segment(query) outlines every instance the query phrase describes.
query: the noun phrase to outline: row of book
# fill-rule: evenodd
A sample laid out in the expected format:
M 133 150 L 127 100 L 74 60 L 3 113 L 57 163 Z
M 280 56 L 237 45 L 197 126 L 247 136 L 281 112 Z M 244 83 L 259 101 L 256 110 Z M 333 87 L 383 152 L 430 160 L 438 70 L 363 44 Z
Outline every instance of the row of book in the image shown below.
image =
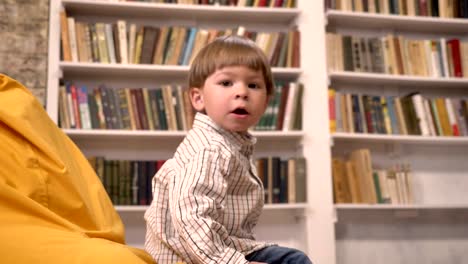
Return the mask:
M 325 4 L 326 8 L 346 11 L 365 12 L 385 14 L 416 16 L 428 16 L 446 18 L 468 18 L 468 0 L 325 0 Z
M 107 193 L 115 205 L 147 205 L 151 203 L 152 197 L 152 180 L 154 176 L 166 160 L 139 161 L 121 160 L 113 160 L 93 156 L 95 157 L 88 157 L 88 160 L 103 184 Z M 264 157 L 256 160 L 256 166 L 259 176 L 265 189 L 265 203 L 299 203 L 306 202 L 306 165 L 304 157 L 292 158 L 283 160 L 278 157 Z
M 258 175 L 263 184 L 265 192 L 265 203 L 303 203 L 307 201 L 306 188 L 306 180 L 307 176 L 306 161 L 304 157 L 296 157 L 285 159 L 283 159 L 277 156 L 270 156 L 268 157 L 262 157 L 255 160 L 255 163 Z
M 300 59 L 300 35 L 297 29 L 279 32 L 265 32 L 249 31 L 242 27 L 234 29 L 205 29 L 193 27 L 177 26 L 164 26 L 158 27 L 146 25 L 138 25 L 134 23 L 128 23 L 124 20 L 119 20 L 114 23 L 76 21 L 74 17 L 68 16 L 63 9 L 61 15 L 61 43 L 62 59 L 65 61 L 134 64 L 185 65 L 189 65 L 199 50 L 218 36 L 236 34 L 251 38 L 265 53 L 273 67 L 299 67 Z
M 332 157 L 332 170 L 334 197 L 334 203 L 341 203 L 396 204 L 413 204 L 413 192 L 412 173 L 408 164 L 399 164 L 387 169 L 376 169 L 372 167 L 372 163 L 371 154 L 369 149 L 358 149 L 351 152 L 348 157 Z
M 193 122 L 194 112 L 189 99 L 185 88 L 179 85 L 177 86 L 166 85 L 154 89 L 142 88 L 125 88 L 115 89 L 105 85 L 89 89 L 84 85 L 76 85 L 72 82 L 66 82 L 59 87 L 59 122 L 61 128 L 84 129 L 112 129 L 135 130 L 186 130 L 190 129 Z
M 468 100 L 459 98 L 429 98 L 417 93 L 413 93 L 403 96 L 383 96 L 343 93 L 330 88 L 329 91 L 329 108 L 330 128 L 331 132 L 365 133 L 382 134 L 407 135 L 438 136 L 468 136 Z
M 336 33 L 327 33 L 326 39 L 327 47 L 327 59 L 329 71 L 343 71 L 366 72 L 433 77 L 468 77 L 468 41 L 463 41 L 457 38 L 423 39 L 413 39 L 402 36 L 389 35 L 381 37 L 368 37 L 352 35 L 343 35 Z
M 275 93 L 269 102 L 265 112 L 257 124 L 253 128 L 254 130 L 263 131 L 293 131 L 302 129 L 302 111 L 303 83 L 290 82 L 288 83 L 276 83 L 275 88 Z
M 152 179 L 155 174 L 164 163 L 166 160 L 140 161 L 118 160 L 111 160 L 100 157 L 88 157 L 88 160 L 103 184 L 106 191 L 114 205 L 149 205 L 152 200 Z
M 190 129 L 193 122 L 194 112 L 186 88 L 180 85 L 165 85 L 153 89 L 145 88 L 115 88 L 103 85 L 89 89 L 84 85 L 79 85 L 66 80 L 59 88 L 59 127 L 67 129 L 111 129 L 134 130 L 169 130 L 174 131 L 178 130 L 185 131 Z M 303 86 L 299 83 L 291 82 L 289 83 L 276 83 L 276 92 L 274 96 L 269 102 L 266 111 L 253 130 L 279 130 L 286 131 L 302 129 L 302 102 Z
M 181 4 L 198 5 L 216 5 L 227 6 L 250 7 L 271 7 L 288 8 L 292 8 L 296 7 L 296 0 L 107 0 L 113 2 L 134 2 L 138 1 L 140 2 L 163 3 Z

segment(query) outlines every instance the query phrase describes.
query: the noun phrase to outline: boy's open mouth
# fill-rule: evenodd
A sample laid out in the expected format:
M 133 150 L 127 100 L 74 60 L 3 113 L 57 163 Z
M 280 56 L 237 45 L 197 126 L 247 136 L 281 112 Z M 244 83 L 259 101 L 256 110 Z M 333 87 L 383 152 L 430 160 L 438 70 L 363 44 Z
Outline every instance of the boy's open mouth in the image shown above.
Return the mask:
M 237 108 L 233 111 L 231 112 L 238 115 L 247 115 L 249 114 L 248 111 L 242 108 Z

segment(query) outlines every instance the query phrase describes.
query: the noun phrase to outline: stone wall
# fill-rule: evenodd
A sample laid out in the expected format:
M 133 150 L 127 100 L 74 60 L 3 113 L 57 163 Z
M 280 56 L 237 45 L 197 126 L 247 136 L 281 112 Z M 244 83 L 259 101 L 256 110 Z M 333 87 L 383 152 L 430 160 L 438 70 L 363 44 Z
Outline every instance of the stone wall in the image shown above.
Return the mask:
M 48 32 L 49 0 L 0 0 L 0 72 L 6 74 L 22 83 L 32 91 L 44 105 L 45 100 L 45 93 L 47 81 L 47 64 Z

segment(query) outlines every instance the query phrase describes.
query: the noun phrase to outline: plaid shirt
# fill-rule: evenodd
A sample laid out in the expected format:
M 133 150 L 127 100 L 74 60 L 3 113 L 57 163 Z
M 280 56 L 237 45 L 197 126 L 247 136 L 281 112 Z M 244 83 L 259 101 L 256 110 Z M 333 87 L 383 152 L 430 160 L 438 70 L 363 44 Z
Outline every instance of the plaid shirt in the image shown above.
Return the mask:
M 249 134 L 243 135 L 225 130 L 218 126 L 206 115 L 197 113 L 192 128 L 177 149 L 173 158 L 166 161 L 153 179 L 153 188 L 154 198 L 150 207 L 145 214 L 147 229 L 145 248 L 160 264 L 182 261 L 189 263 L 248 263 L 244 256 L 271 244 L 255 241 L 253 231 L 263 208 L 263 185 L 257 176 L 255 167 L 252 162 L 252 153 L 256 139 Z

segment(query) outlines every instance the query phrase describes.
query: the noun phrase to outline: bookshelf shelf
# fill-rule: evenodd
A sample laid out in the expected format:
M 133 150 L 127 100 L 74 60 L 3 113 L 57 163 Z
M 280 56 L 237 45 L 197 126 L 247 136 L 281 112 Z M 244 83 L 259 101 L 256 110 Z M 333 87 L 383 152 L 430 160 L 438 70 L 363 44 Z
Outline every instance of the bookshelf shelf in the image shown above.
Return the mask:
M 468 145 L 468 137 L 458 137 L 436 136 L 429 136 L 407 135 L 387 135 L 369 134 L 347 133 L 333 133 L 331 137 L 333 143 L 337 141 L 343 142 L 348 141 L 358 142 L 356 141 L 371 143 L 375 142 L 386 143 L 418 144 L 441 145 Z
M 261 23 L 288 24 L 293 22 L 300 12 L 298 8 L 272 8 L 219 6 L 205 5 L 171 4 L 157 3 L 131 2 L 113 2 L 80 0 L 64 0 L 62 2 L 67 11 L 72 15 L 77 14 L 87 16 L 102 16 L 140 18 L 152 18 L 177 20 L 184 19 L 190 19 L 212 21 L 229 21 L 236 22 L 241 21 L 244 23 Z
M 468 88 L 468 78 L 449 78 L 427 77 L 410 76 L 386 74 L 372 73 L 364 73 L 343 71 L 341 72 L 333 72 L 329 74 L 329 79 L 332 85 L 349 84 L 372 85 L 377 85 L 381 86 L 388 85 L 409 86 L 429 88 Z
M 173 154 L 175 150 L 184 137 L 186 132 L 184 131 L 138 131 L 116 130 L 88 130 L 64 129 L 64 131 L 73 141 L 77 146 L 86 146 L 81 150 L 88 156 L 102 156 L 111 159 L 145 160 L 150 159 L 165 159 Z M 277 153 L 282 152 L 288 156 L 296 156 L 300 148 L 304 135 L 304 131 L 293 131 L 289 132 L 277 131 L 255 131 L 251 133 L 257 137 L 255 156 L 260 157 L 268 156 L 272 153 Z
M 188 74 L 189 66 L 165 65 L 152 65 L 130 64 L 113 64 L 91 63 L 63 62 L 60 62 L 59 66 L 65 77 L 70 76 L 85 76 L 89 77 L 96 76 L 102 77 L 105 76 L 110 77 L 117 76 L 121 77 L 144 78 L 152 78 L 164 76 L 165 77 L 184 77 Z M 274 76 L 280 78 L 297 78 L 302 73 L 302 69 L 298 68 L 279 68 L 277 67 L 272 69 Z
M 137 156 L 142 159 L 149 158 L 142 153 L 150 153 L 158 149 L 160 153 L 171 149 L 165 155 L 171 155 L 186 134 L 186 131 L 152 131 L 142 130 L 138 131 L 120 130 L 89 130 L 65 129 L 63 130 L 78 146 L 86 146 L 86 149 L 91 150 L 93 155 L 108 155 L 105 151 L 114 152 L 119 149 L 125 149 L 129 148 L 138 150 L 133 154 L 133 160 Z M 291 131 L 287 132 L 279 131 L 253 131 L 252 134 L 256 136 L 258 140 L 257 144 L 257 151 L 259 155 L 269 151 L 275 151 L 275 148 L 290 148 L 291 145 L 299 145 L 304 135 L 304 131 Z
M 113 140 L 118 139 L 135 137 L 136 138 L 146 138 L 151 137 L 168 139 L 171 138 L 176 138 L 180 139 L 187 133 L 183 131 L 158 131 L 138 130 L 134 131 L 130 130 L 111 130 L 107 129 L 99 130 L 70 129 L 63 129 L 64 132 L 69 136 L 73 138 L 93 138 L 93 140 L 99 140 L 103 138 L 112 138 Z
M 113 140 L 121 138 L 129 138 L 133 137 L 138 138 L 146 138 L 151 137 L 168 139 L 173 138 L 179 139 L 185 136 L 186 132 L 184 131 L 158 131 L 138 130 L 134 131 L 130 130 L 96 130 L 64 129 L 63 131 L 68 135 L 73 138 L 93 138 L 94 140 L 98 140 L 102 138 L 112 138 Z M 302 138 L 305 132 L 301 131 L 252 131 L 252 134 L 259 138 L 273 138 L 278 140 L 285 139 L 293 139 Z
M 465 32 L 468 25 L 468 20 L 459 18 L 442 18 L 434 17 L 412 16 L 391 15 L 383 14 L 378 14 L 359 12 L 340 11 L 334 10 L 328 10 L 326 13 L 327 27 L 332 28 L 350 27 L 350 25 L 354 28 L 377 30 L 383 30 L 381 29 L 403 32 L 414 32 L 436 34 L 461 34 Z
M 382 204 L 335 204 L 335 209 L 340 210 L 416 210 L 429 210 L 433 209 L 437 210 L 444 209 L 450 210 L 455 209 L 468 209 L 468 204 L 416 204 L 404 205 Z
M 335 210 L 336 217 L 334 220 L 337 225 L 340 222 L 346 222 L 350 224 L 376 224 L 397 225 L 401 224 L 405 225 L 412 224 L 420 225 L 422 223 L 435 225 L 443 223 L 447 224 L 447 221 L 455 225 L 465 224 L 465 220 L 468 215 L 468 204 L 429 204 L 407 205 L 391 205 L 377 204 L 373 205 L 357 204 L 335 204 Z M 432 232 L 425 231 L 429 234 Z M 365 214 L 365 218 L 361 217 Z M 394 232 L 398 232 L 396 229 Z
M 272 211 L 277 210 L 303 210 L 307 209 L 307 204 L 303 203 L 299 203 L 295 204 L 267 204 L 264 206 L 264 210 Z M 141 213 L 147 210 L 149 206 L 135 206 L 117 205 L 115 207 L 118 212 L 132 212 Z

